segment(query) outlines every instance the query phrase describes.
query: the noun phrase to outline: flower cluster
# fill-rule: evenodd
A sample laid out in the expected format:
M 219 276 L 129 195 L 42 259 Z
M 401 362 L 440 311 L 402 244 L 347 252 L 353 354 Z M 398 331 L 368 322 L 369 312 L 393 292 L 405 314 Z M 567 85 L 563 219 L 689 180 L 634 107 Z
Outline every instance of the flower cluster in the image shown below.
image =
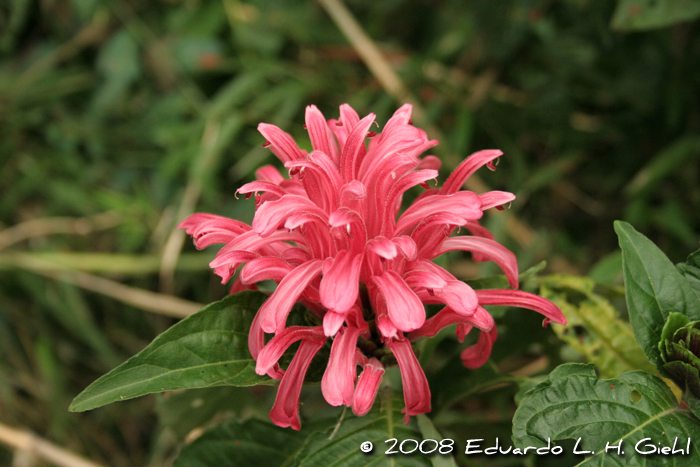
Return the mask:
M 248 198 L 255 193 L 256 211 L 252 225 L 210 214 L 194 214 L 181 223 L 199 249 L 217 243 L 225 244 L 210 265 L 225 283 L 241 268 L 230 292 L 253 288 L 258 281 L 272 280 L 279 284 L 257 313 L 249 334 L 249 349 L 256 362 L 256 372 L 281 380 L 270 418 L 276 425 L 300 429 L 298 406 L 301 387 L 311 360 L 331 337 L 330 358 L 320 386 L 328 404 L 350 406 L 355 414 L 364 415 L 371 409 L 385 370 L 387 347 L 397 362 L 402 376 L 405 418 L 430 411 L 430 389 L 410 343 L 423 336 L 432 336 L 453 323 L 460 342 L 474 327 L 480 330 L 478 342 L 461 353 L 465 367 L 475 369 L 487 361 L 497 334 L 495 322 L 483 305 L 507 305 L 529 308 L 560 324 L 566 321 L 559 309 L 547 300 L 518 290 L 475 290 L 430 260 L 450 250 L 471 251 L 474 261 L 493 261 L 501 267 L 513 289 L 518 288 L 518 270 L 514 254 L 496 242 L 490 232 L 478 223 L 485 210 L 507 204 L 515 198 L 510 192 L 493 191 L 479 195 L 460 189 L 469 176 L 484 164 L 493 169 L 501 151 L 487 150 L 475 153 L 458 166 L 441 187 L 431 188 L 426 182 L 437 179 L 440 160 L 434 156 L 418 157 L 438 143 L 412 124 L 410 104 L 398 109 L 379 134 L 370 130 L 376 119 L 373 113 L 361 119 L 349 105 L 344 104 L 337 120 L 327 120 L 314 105 L 306 108 L 306 125 L 313 149 L 310 153 L 299 148 L 292 137 L 275 126 L 262 123 L 258 127 L 268 146 L 290 173 L 287 179 L 271 165 L 256 170 L 257 180 L 237 189 Z M 318 319 L 319 326 L 287 326 L 287 318 L 295 302 L 302 302 Z M 426 190 L 399 216 L 404 192 L 419 184 Z M 294 342 L 301 342 L 289 366 L 283 370 L 277 361 Z M 426 320 L 425 304 L 444 304 L 440 312 Z M 472 235 L 451 235 L 461 227 Z M 266 333 L 275 335 L 266 342 Z

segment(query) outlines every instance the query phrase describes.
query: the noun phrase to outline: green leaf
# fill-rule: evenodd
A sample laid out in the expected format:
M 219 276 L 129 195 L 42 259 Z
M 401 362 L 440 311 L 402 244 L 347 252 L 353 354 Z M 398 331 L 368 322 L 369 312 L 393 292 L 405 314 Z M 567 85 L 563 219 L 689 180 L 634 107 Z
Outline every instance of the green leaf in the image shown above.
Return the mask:
M 637 341 L 652 363 L 658 364 L 660 356 L 658 345 L 663 327 L 670 313 L 675 311 L 684 314 L 692 320 L 700 320 L 700 300 L 689 284 L 660 249 L 626 222 L 616 221 L 614 225 L 623 255 L 623 270 L 625 281 L 626 300 L 631 323 Z
M 604 297 L 594 292 L 595 282 L 585 277 L 553 275 L 540 279 L 541 294 L 559 307 L 567 318 L 567 324 L 563 326 L 552 326 L 553 331 L 572 348 L 584 356 L 586 360 L 595 364 L 603 377 L 614 377 L 624 372 L 639 369 L 654 373 L 655 369 L 637 344 L 633 331 L 629 324 L 621 319 L 613 305 Z
M 269 411 L 271 404 L 266 404 L 264 399 L 260 400 L 260 395 L 256 395 L 247 387 L 220 386 L 209 388 L 193 389 L 166 393 L 157 397 L 156 411 L 161 425 L 175 435 L 178 440 L 182 441 L 194 430 L 200 430 L 222 420 L 221 416 L 230 417 L 253 414 L 265 417 Z
M 442 440 L 443 438 L 428 416 L 424 414 L 416 415 L 417 424 L 423 439 L 427 439 Z M 431 459 L 433 467 L 457 467 L 453 456 L 433 455 Z
M 296 457 L 293 467 L 327 467 L 332 465 L 355 466 L 363 466 L 370 465 L 380 467 L 386 466 L 399 467 L 431 466 L 430 456 L 422 454 L 415 455 L 397 454 L 388 455 L 384 453 L 393 445 L 385 442 L 393 437 L 398 440 L 394 449 L 399 452 L 400 444 L 405 439 L 422 440 L 414 418 L 408 425 L 404 425 L 401 410 L 404 404 L 400 398 L 394 396 L 389 390 L 382 394 L 381 405 L 375 402 L 375 408 L 369 413 L 361 417 L 346 416 L 335 433 L 331 429 L 311 435 Z M 360 449 L 361 444 L 368 441 L 373 444 L 373 451 L 364 454 Z M 410 451 L 416 443 L 406 442 L 404 449 Z M 434 443 L 425 446 L 425 450 L 434 448 Z
M 280 466 L 289 461 L 305 438 L 306 433 L 278 427 L 270 423 L 253 419 L 245 422 L 232 420 L 207 430 L 198 438 L 184 447 L 175 462 L 173 467 L 219 467 Z
M 700 299 L 700 250 L 698 250 L 688 256 L 687 262 L 677 264 L 676 267 L 689 283 L 692 288 L 698 297 Z
M 612 28 L 620 30 L 645 30 L 669 26 L 679 22 L 690 21 L 700 16 L 700 3 L 695 0 L 618 0 L 617 7 L 613 15 Z
M 240 386 L 249 386 L 271 381 L 267 376 L 257 375 L 254 370 L 255 362 L 249 353 L 247 340 L 251 323 L 257 311 L 266 298 L 263 293 L 246 291 L 226 298 L 210 305 L 177 323 L 159 336 L 141 352 L 93 383 L 75 398 L 68 410 L 75 411 L 85 411 L 116 401 L 129 399 L 151 393 L 188 388 L 199 388 L 225 385 Z
M 460 400 L 493 387 L 518 381 L 520 378 L 504 374 L 499 372 L 493 362 L 489 361 L 478 369 L 472 370 L 466 369 L 459 358 L 453 358 L 436 374 L 430 377 L 433 411 L 437 412 L 446 409 L 456 402 Z
M 685 315 L 680 313 L 673 312 L 670 313 L 667 321 L 662 329 L 661 338 L 659 344 L 659 351 L 663 354 L 661 346 L 665 344 L 664 341 L 671 339 L 674 335 L 676 331 L 689 324 L 690 320 Z
M 513 421 L 513 440 L 516 447 L 536 446 L 547 446 L 547 440 L 581 439 L 580 449 L 596 452 L 578 466 L 640 466 L 652 461 L 650 456 L 644 456 L 635 452 L 634 446 L 644 438 L 651 438 L 653 445 L 672 446 L 675 438 L 679 438 L 677 447 L 685 447 L 688 438 L 695 439 L 700 435 L 700 422 L 689 412 L 679 407 L 676 399 L 668 387 L 661 379 L 640 371 L 628 372 L 615 379 L 597 380 L 593 364 L 566 364 L 560 366 L 551 373 L 548 379 L 525 394 L 515 414 Z M 653 456 L 653 466 L 678 465 L 700 465 L 700 453 L 692 441 L 690 456 Z M 618 456 L 615 449 L 605 452 L 606 444 L 615 445 L 621 440 L 623 455 Z

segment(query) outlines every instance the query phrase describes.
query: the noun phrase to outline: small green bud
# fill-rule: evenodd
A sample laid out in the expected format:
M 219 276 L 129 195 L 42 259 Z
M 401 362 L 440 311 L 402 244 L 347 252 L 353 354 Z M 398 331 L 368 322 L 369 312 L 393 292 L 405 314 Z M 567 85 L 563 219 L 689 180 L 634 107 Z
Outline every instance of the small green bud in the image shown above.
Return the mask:
M 668 374 L 675 383 L 686 393 L 686 397 L 691 396 L 695 398 L 700 398 L 700 321 L 691 322 L 685 315 L 678 313 L 671 313 L 663 329 L 659 346 L 662 361 L 660 365 Z

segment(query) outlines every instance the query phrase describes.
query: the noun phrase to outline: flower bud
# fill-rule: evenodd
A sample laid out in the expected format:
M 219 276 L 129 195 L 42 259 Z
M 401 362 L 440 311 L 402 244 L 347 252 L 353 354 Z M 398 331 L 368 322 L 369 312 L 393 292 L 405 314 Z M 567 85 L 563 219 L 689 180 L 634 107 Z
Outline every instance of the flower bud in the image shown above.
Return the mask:
M 685 393 L 685 398 L 693 397 L 700 398 L 700 321 L 691 321 L 683 314 L 674 312 L 670 314 L 668 319 L 663 329 L 659 348 L 661 355 L 660 365 L 668 374 L 671 378 Z

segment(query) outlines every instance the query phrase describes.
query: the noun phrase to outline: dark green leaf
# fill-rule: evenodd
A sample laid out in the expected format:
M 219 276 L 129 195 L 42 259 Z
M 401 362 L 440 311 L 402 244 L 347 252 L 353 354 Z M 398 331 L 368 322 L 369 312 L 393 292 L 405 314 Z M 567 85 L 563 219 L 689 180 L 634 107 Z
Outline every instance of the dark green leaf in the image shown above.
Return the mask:
M 296 457 L 293 467 L 327 467 L 333 465 L 341 465 L 345 467 L 370 465 L 381 467 L 385 466 L 426 467 L 432 463 L 427 455 L 384 454 L 393 444 L 385 442 L 393 437 L 399 440 L 394 449 L 398 452 L 401 441 L 408 439 L 421 440 L 421 435 L 413 418 L 408 426 L 404 425 L 401 410 L 404 404 L 402 400 L 386 391 L 370 413 L 362 417 L 346 416 L 334 434 L 332 429 L 311 435 Z M 360 444 L 369 441 L 374 445 L 372 452 L 364 453 L 360 450 Z M 405 450 L 414 448 L 414 443 L 407 443 Z
M 444 437 L 439 432 L 428 416 L 424 414 L 421 414 L 415 417 L 423 440 L 424 439 L 442 440 Z M 431 459 L 433 467 L 457 467 L 453 456 L 433 455 Z
M 205 428 L 216 421 L 221 422 L 223 416 L 240 416 L 244 413 L 248 415 L 252 412 L 266 418 L 272 403 L 260 403 L 253 393 L 250 388 L 225 386 L 211 388 L 193 389 L 166 393 L 157 397 L 156 411 L 158 415 L 161 426 L 170 430 L 181 441 L 185 439 L 189 433 L 196 429 Z
M 680 273 L 684 276 L 691 286 L 699 299 L 700 297 L 700 250 L 693 252 L 688 258 L 686 262 L 677 264 L 676 266 Z
M 306 433 L 278 427 L 271 423 L 252 419 L 245 422 L 233 420 L 214 427 L 206 431 L 190 444 L 185 446 L 175 462 L 173 467 L 222 467 L 281 466 L 293 455 L 298 447 L 303 443 Z
M 69 411 L 85 411 L 113 402 L 132 398 L 151 393 L 188 388 L 199 388 L 225 385 L 248 386 L 270 381 L 267 376 L 259 376 L 254 371 L 255 363 L 250 355 L 247 342 L 250 325 L 257 311 L 266 298 L 264 294 L 257 292 L 243 292 L 209 305 L 195 314 L 184 319 L 160 335 L 141 352 L 93 383 L 74 399 Z
M 661 250 L 643 235 L 638 232 L 628 223 L 616 221 L 615 225 L 623 255 L 623 271 L 625 279 L 626 300 L 632 326 L 637 341 L 652 363 L 657 364 L 660 356 L 658 347 L 663 327 L 670 313 L 675 311 L 686 315 L 692 320 L 700 320 L 700 300 L 688 283 Z
M 612 27 L 621 30 L 645 30 L 669 26 L 679 22 L 690 21 L 700 16 L 700 3 L 695 0 L 618 0 L 618 4 L 612 19 Z
M 580 449 L 596 452 L 579 465 L 584 466 L 700 465 L 700 452 L 692 441 L 690 456 L 653 456 L 653 465 L 651 456 L 644 456 L 635 452 L 634 446 L 645 438 L 650 438 L 653 445 L 672 446 L 675 438 L 679 438 L 676 446 L 685 448 L 688 438 L 695 439 L 700 435 L 700 422 L 689 412 L 679 407 L 675 397 L 668 387 L 661 379 L 640 371 L 628 372 L 615 379 L 598 380 L 593 365 L 565 364 L 554 370 L 547 380 L 525 394 L 513 418 L 513 441 L 517 447 L 536 446 L 547 446 L 547 440 L 581 439 Z M 621 440 L 623 455 L 618 456 L 615 449 L 605 452 L 606 444 L 615 445 Z
M 495 386 L 518 381 L 517 377 L 500 373 L 491 361 L 477 369 L 473 370 L 466 369 L 459 358 L 453 358 L 435 375 L 430 378 L 433 410 L 438 411 L 445 409 L 460 400 Z

